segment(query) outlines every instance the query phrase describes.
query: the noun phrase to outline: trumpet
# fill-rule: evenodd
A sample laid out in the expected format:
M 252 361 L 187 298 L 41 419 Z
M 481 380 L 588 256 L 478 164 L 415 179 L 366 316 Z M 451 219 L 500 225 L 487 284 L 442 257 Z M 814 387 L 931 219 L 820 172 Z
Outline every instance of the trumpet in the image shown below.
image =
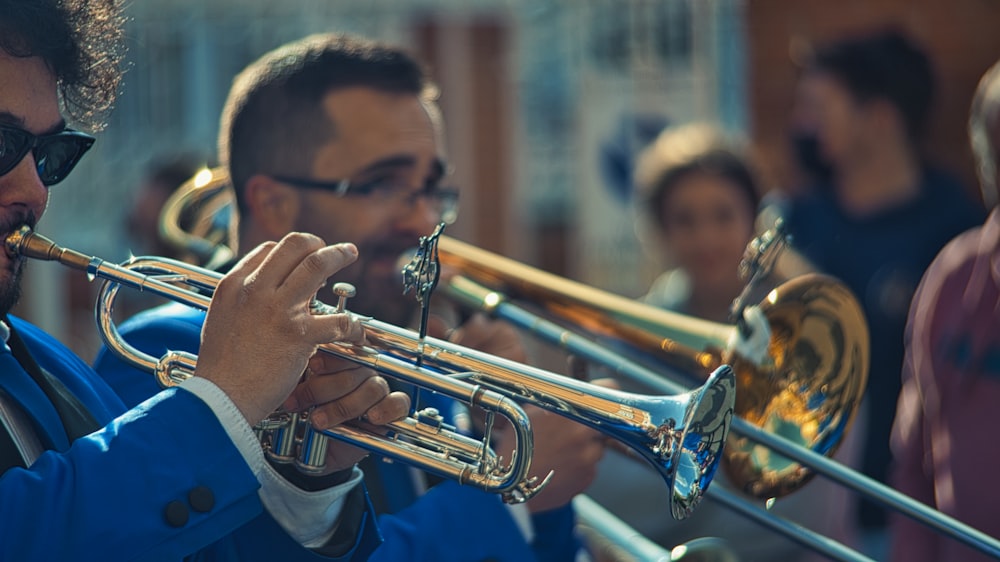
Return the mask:
M 772 291 L 759 306 L 767 317 L 771 333 L 764 360 L 752 360 L 728 349 L 738 326 L 715 323 L 649 306 L 548 273 L 446 236 L 440 238 L 439 253 L 442 264 L 460 272 L 440 289 L 458 303 L 497 316 L 564 348 L 570 332 L 583 331 L 645 353 L 655 361 L 672 367 L 690 383 L 701 384 L 691 373 L 708 373 L 724 364 L 734 367 L 738 390 L 735 411 L 739 424 L 761 429 L 826 457 L 832 457 L 850 429 L 866 388 L 869 352 L 867 323 L 856 299 L 844 285 L 832 277 L 814 274 L 797 277 Z M 224 232 L 197 233 L 179 226 L 182 214 L 198 214 L 203 230 L 211 231 L 220 209 L 233 204 L 227 174 L 221 169 L 205 170 L 181 186 L 164 206 L 159 229 L 166 240 L 207 260 L 229 249 L 218 241 L 226 236 Z M 785 496 L 804 486 L 817 472 L 742 434 L 732 434 L 725 449 L 722 467 L 736 486 L 752 497 L 764 499 Z M 772 262 L 780 247 L 773 232 L 767 232 L 751 244 L 760 259 Z M 537 328 L 549 317 L 571 328 L 541 331 Z M 621 356 L 613 356 L 597 363 L 619 365 Z M 656 390 L 662 376 L 647 386 Z M 754 261 L 750 255 L 743 263 L 747 268 Z M 622 376 L 636 378 L 634 369 Z
M 575 333 L 579 327 L 657 355 L 666 354 L 668 363 L 703 373 L 720 360 L 723 346 L 735 327 L 663 311 L 566 280 L 488 253 L 485 260 L 471 259 L 464 267 L 464 275 L 451 278 L 471 296 L 451 295 L 460 301 L 474 305 L 543 339 L 652 389 L 654 393 L 676 394 L 684 392 L 689 376 L 682 383 L 663 374 L 678 375 L 679 371 L 652 370 Z M 1000 559 L 1000 541 L 829 458 L 849 426 L 857 403 L 850 387 L 862 385 L 859 374 L 841 379 L 839 398 L 823 401 L 827 422 L 814 427 L 836 428 L 811 446 L 736 415 L 732 421 L 730 434 L 740 440 L 739 447 L 751 443 L 773 452 L 771 459 L 796 461 L 770 471 L 766 462 L 757 470 L 737 470 L 737 486 L 758 494 L 770 485 L 789 492 L 802 486 L 815 473 L 986 554 Z M 752 367 L 743 372 L 767 375 L 774 365 L 791 365 L 797 354 L 805 358 L 802 362 L 806 375 L 818 366 L 859 364 L 859 354 L 867 349 L 846 346 L 842 334 L 852 331 L 852 322 L 830 322 L 838 316 L 836 301 L 818 297 L 832 287 L 834 296 L 842 291 L 838 282 L 827 277 L 808 276 L 782 285 L 762 303 L 773 320 L 770 360 L 763 371 Z M 705 494 L 708 498 L 778 534 L 835 560 L 859 560 L 862 555 L 823 535 L 779 517 L 742 496 L 715 485 Z M 179 210 L 188 208 L 192 201 L 229 200 L 232 196 L 226 171 L 213 168 L 198 181 L 189 181 L 178 196 L 171 199 L 161 216 L 161 233 L 181 249 L 190 249 L 193 242 L 208 237 L 191 232 L 177 237 L 184 230 L 170 227 Z M 759 389 L 776 388 L 773 383 L 745 385 L 749 378 L 741 375 L 736 382 L 740 404 L 750 402 L 748 394 L 777 396 L 773 392 L 759 393 Z M 438 250 L 443 261 L 461 262 L 468 246 L 444 238 Z M 795 320 L 808 311 L 826 329 L 801 331 L 787 329 L 803 323 Z M 827 353 L 801 355 L 796 341 L 811 342 Z M 503 293 L 505 289 L 520 297 L 523 307 Z M 545 314 L 572 326 L 568 329 L 546 318 Z M 854 311 L 853 297 L 845 297 L 849 309 Z M 838 401 L 848 406 L 838 409 L 831 407 Z M 217 240 L 225 239 L 224 232 L 212 235 Z M 810 334 L 801 341 L 789 336 Z M 736 467 L 749 466 L 737 458 Z M 485 253 L 472 251 L 473 259 Z M 724 451 L 729 455 L 733 438 Z M 578 504 L 582 513 L 587 504 Z
M 702 387 L 674 396 L 645 396 L 607 389 L 432 338 L 421 338 L 412 332 L 368 317 L 360 320 L 373 346 L 333 342 L 321 345 L 320 350 L 365 366 L 415 386 L 437 392 L 486 411 L 487 429 L 481 443 L 445 427 L 438 413 L 425 410 L 389 425 L 388 437 L 346 424 L 330 430 L 316 431 L 308 422 L 308 413 L 272 415 L 256 427 L 266 453 L 277 462 L 291 462 L 307 472 L 318 470 L 325 456 L 325 438 L 338 439 L 449 479 L 500 494 L 506 502 L 519 503 L 538 493 L 552 475 L 540 481 L 527 475 L 533 450 L 529 419 L 517 402 L 530 403 L 589 426 L 635 450 L 659 471 L 671 490 L 670 511 L 677 520 L 687 517 L 697 506 L 715 474 L 733 414 L 736 381 L 729 366 L 719 367 Z M 25 226 L 5 238 L 8 255 L 55 261 L 105 280 L 95 313 L 102 336 L 110 350 L 131 366 L 153 373 L 161 386 L 171 386 L 193 375 L 198 357 L 184 352 L 168 352 L 158 360 L 134 348 L 121 337 L 112 318 L 115 299 L 121 286 L 150 292 L 201 310 L 207 310 L 221 274 L 166 258 L 135 258 L 120 266 L 59 246 Z M 514 427 L 517 445 L 508 466 L 488 446 L 494 415 L 504 416 Z M 315 314 L 349 313 L 344 304 L 355 288 L 341 285 L 341 298 L 336 307 L 313 303 Z

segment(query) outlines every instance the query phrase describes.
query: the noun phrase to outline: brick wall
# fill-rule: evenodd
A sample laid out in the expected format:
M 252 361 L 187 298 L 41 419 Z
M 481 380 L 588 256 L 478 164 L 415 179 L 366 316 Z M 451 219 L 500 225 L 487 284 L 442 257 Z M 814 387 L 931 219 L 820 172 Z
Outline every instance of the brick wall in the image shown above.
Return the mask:
M 928 152 L 933 160 L 953 169 L 968 185 L 970 193 L 979 196 L 966 130 L 969 104 L 979 77 L 994 62 L 1000 59 L 1000 2 L 993 0 L 797 0 L 747 0 L 746 7 L 748 48 L 747 61 L 750 132 L 760 153 L 762 167 L 770 186 L 795 185 L 795 172 L 789 160 L 786 133 L 796 71 L 790 53 L 802 43 L 827 41 L 846 33 L 889 25 L 897 26 L 922 42 L 930 55 L 939 79 L 937 100 L 928 137 Z

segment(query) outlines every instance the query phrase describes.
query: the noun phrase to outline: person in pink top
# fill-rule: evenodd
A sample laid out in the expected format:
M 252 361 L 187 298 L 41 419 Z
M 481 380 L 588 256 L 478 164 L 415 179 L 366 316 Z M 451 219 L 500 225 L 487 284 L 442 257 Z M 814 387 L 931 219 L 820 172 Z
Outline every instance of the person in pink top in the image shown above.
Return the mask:
M 984 225 L 956 237 L 938 255 L 924 276 L 911 304 L 905 338 L 906 349 L 901 393 L 891 441 L 895 458 L 893 481 L 897 489 L 994 537 L 1000 537 L 1000 489 L 995 480 L 1000 471 L 1000 442 L 997 438 L 995 412 L 1000 399 L 1000 210 L 997 206 L 998 168 L 1000 161 L 1000 61 L 983 76 L 973 100 L 970 118 L 970 137 L 979 168 L 984 201 L 992 210 Z M 984 560 L 989 558 L 910 519 L 897 515 L 892 523 L 892 559 L 901 561 Z

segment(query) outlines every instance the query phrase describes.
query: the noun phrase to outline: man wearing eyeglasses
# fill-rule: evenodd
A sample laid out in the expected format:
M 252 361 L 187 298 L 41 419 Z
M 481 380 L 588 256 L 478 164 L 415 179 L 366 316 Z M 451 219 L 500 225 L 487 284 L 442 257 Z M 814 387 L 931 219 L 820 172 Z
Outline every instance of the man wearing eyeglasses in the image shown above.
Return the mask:
M 327 246 L 313 235 L 293 234 L 249 251 L 219 283 L 200 334 L 202 351 L 194 377 L 129 409 L 95 372 L 41 329 L 8 314 L 18 296 L 25 259 L 11 252 L 0 254 L 0 408 L 0 560 L 180 560 L 188 557 L 243 560 L 365 558 L 380 540 L 368 513 L 360 472 L 354 465 L 361 451 L 340 446 L 328 464 L 330 473 L 308 481 L 313 493 L 296 487 L 268 466 L 250 427 L 278 408 L 313 408 L 327 416 L 328 424 L 363 415 L 374 424 L 404 416 L 410 407 L 406 395 L 388 392 L 384 379 L 362 374 L 338 375 L 344 364 L 315 353 L 318 343 L 332 340 L 363 341 L 361 325 L 344 314 L 311 315 L 307 306 L 323 280 L 354 260 L 358 250 L 350 244 Z M 62 113 L 96 128 L 119 88 L 122 17 L 113 0 L 0 0 L 0 237 L 36 224 L 45 211 L 50 189 L 68 175 L 95 139 L 67 127 Z M 296 385 L 308 367 L 310 387 Z
M 332 240 L 351 240 L 359 248 L 359 260 L 330 279 L 355 284 L 358 294 L 347 303 L 350 310 L 405 327 L 414 320 L 417 302 L 402 292 L 399 258 L 440 222 L 454 220 L 458 193 L 449 184 L 434 91 L 419 64 L 399 49 L 350 36 L 318 35 L 292 43 L 263 56 L 236 77 L 223 113 L 220 137 L 220 160 L 228 169 L 236 192 L 239 250 L 296 231 L 310 232 Z M 573 533 L 574 519 L 569 500 L 592 481 L 604 442 L 598 433 L 556 415 L 528 407 L 535 443 L 531 474 L 543 478 L 551 469 L 555 475 L 547 488 L 523 505 L 505 506 L 497 496 L 446 480 L 423 493 L 423 475 L 402 465 L 373 462 L 363 467 L 374 501 L 383 515 L 379 520 L 386 542 L 374 553 L 378 560 L 575 560 L 582 552 Z M 157 354 L 165 349 L 196 349 L 198 317 L 192 313 L 189 326 L 170 325 L 153 310 L 121 326 L 128 340 Z M 477 316 L 450 333 L 453 342 L 524 362 L 525 354 L 512 328 Z M 98 370 L 129 400 L 139 401 L 150 392 L 149 383 L 103 354 L 98 360 Z M 513 451 L 511 432 L 503 432 L 495 449 Z M 321 298 L 333 298 L 329 291 L 320 291 Z M 326 426 L 314 417 L 313 425 Z

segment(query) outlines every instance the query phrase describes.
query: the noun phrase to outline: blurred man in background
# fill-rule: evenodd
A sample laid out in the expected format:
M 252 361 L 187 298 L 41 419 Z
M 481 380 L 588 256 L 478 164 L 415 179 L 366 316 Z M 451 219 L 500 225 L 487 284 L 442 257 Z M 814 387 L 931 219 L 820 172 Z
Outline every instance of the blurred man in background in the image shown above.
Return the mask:
M 794 247 L 819 270 L 841 279 L 855 294 L 864 308 L 871 335 L 871 360 L 866 398 L 867 429 L 862 454 L 862 472 L 885 483 L 890 460 L 889 435 L 899 391 L 903 349 L 902 336 L 910 299 L 927 265 L 950 238 L 982 221 L 982 210 L 965 196 L 965 190 L 950 175 L 931 166 L 924 157 L 921 145 L 933 99 L 934 77 L 928 56 L 908 38 L 892 30 L 842 39 L 816 49 L 799 81 L 798 108 L 811 114 L 814 130 L 799 131 L 799 153 L 803 163 L 814 168 L 817 183 L 802 196 L 792 199 L 783 212 Z M 868 555 L 884 557 L 886 514 L 878 505 L 862 499 L 858 516 L 861 532 L 869 538 Z
M 998 497 L 994 480 L 1000 469 L 1000 449 L 996 448 L 995 409 L 1000 396 L 1000 211 L 996 207 L 1000 163 L 1000 63 L 996 64 L 983 76 L 973 102 L 969 122 L 970 137 L 979 170 L 983 199 L 994 206 L 985 224 L 956 238 L 941 251 L 925 274 L 913 300 L 906 330 L 903 384 L 893 431 L 894 473 L 893 483 L 898 490 L 994 537 L 1000 536 L 1000 520 L 995 516 Z M 992 559 L 946 538 L 927 527 L 908 518 L 894 516 L 891 557 L 897 561 L 982 560 Z
M 926 267 L 949 239 L 982 221 L 982 210 L 966 197 L 965 189 L 949 174 L 930 166 L 920 147 L 934 96 L 934 75 L 927 54 L 907 37 L 893 30 L 845 38 L 819 47 L 807 63 L 799 85 L 799 103 L 810 103 L 816 119 L 814 162 L 823 162 L 829 169 L 816 175 L 822 180 L 803 196 L 791 200 L 784 215 L 793 246 L 819 270 L 843 280 L 862 304 L 871 334 L 871 360 L 866 397 L 867 429 L 861 457 L 861 471 L 875 479 L 886 483 L 890 461 L 889 436 L 900 386 L 899 377 L 903 354 L 903 330 L 911 297 Z M 886 512 L 871 501 L 861 500 L 857 521 L 870 556 L 884 557 Z
M 440 121 L 432 87 L 419 64 L 400 49 L 350 36 L 318 35 L 288 44 L 263 56 L 236 77 L 221 119 L 220 160 L 230 173 L 238 206 L 238 252 L 293 231 L 311 232 L 332 240 L 352 240 L 359 247 L 359 262 L 330 280 L 354 283 L 359 294 L 348 303 L 349 310 L 400 326 L 410 326 L 418 312 L 415 298 L 402 292 L 399 258 L 443 220 L 453 216 L 458 193 L 449 186 Z M 399 514 L 379 520 L 387 540 L 375 557 L 387 560 L 574 560 L 581 551 L 573 532 L 574 518 L 570 500 L 591 482 L 604 447 L 601 434 L 556 415 L 527 406 L 534 435 L 533 475 L 555 474 L 546 489 L 523 505 L 505 506 L 498 497 L 447 480 L 423 495 L 426 475 L 399 464 L 372 462 L 364 466 L 378 511 Z M 156 356 L 167 348 L 197 350 L 200 314 L 188 314 L 185 324 L 170 321 L 162 310 L 140 316 L 122 328 L 129 340 Z M 460 326 L 437 326 L 431 334 L 506 358 L 525 361 L 524 351 L 514 329 L 476 315 Z M 150 378 L 143 379 L 109 355 L 98 358 L 98 370 L 130 401 L 141 401 L 156 389 Z M 513 433 L 502 430 L 494 445 L 506 457 L 513 448 Z M 441 408 L 447 417 L 454 404 L 448 403 Z M 332 299 L 330 292 L 320 291 L 320 298 Z

